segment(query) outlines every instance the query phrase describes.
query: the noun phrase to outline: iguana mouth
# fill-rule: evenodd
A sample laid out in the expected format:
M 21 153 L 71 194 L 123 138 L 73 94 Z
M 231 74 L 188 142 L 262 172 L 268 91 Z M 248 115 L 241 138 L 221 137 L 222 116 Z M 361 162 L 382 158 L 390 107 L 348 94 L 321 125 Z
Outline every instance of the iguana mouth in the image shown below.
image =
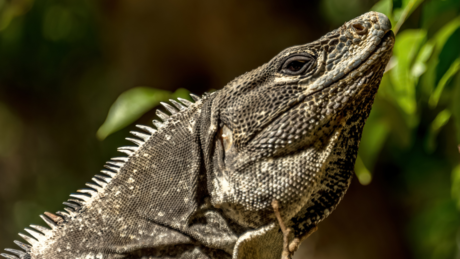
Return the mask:
M 343 76 L 333 78 L 328 83 L 327 79 L 322 81 L 324 84 L 323 86 L 319 86 L 315 85 L 309 86 L 304 96 L 309 96 L 317 93 L 336 84 L 344 80 L 352 80 L 359 76 L 362 76 L 366 69 L 372 66 L 385 55 L 389 52 L 383 50 L 391 49 L 394 43 L 394 34 L 392 30 L 387 30 L 378 44 L 373 51 L 369 52 L 369 54 L 364 60 L 360 60 L 359 64 L 345 74 L 342 72 Z M 327 57 L 327 50 L 325 50 L 326 54 Z M 340 73 L 337 74 L 340 75 Z
M 296 99 L 301 100 L 294 105 L 289 109 L 292 109 L 303 100 L 307 97 L 314 95 L 329 88 L 334 87 L 341 83 L 350 84 L 350 82 L 343 82 L 345 81 L 350 81 L 363 76 L 363 73 L 367 72 L 368 69 L 373 66 L 389 53 L 393 46 L 395 37 L 393 30 L 387 30 L 381 40 L 377 46 L 370 54 L 367 58 L 361 61 L 359 65 L 349 72 L 336 80 L 329 83 L 324 87 L 313 91 L 309 91 Z M 279 115 L 282 116 L 283 112 Z
M 348 75 L 351 75 L 354 77 L 352 74 L 356 71 L 360 72 L 360 69 L 362 72 L 363 68 L 361 67 L 365 66 L 369 67 L 373 65 L 380 60 L 381 60 L 381 58 L 389 53 L 389 51 L 384 51 L 390 49 L 391 49 L 394 43 L 395 36 L 393 31 L 392 30 L 388 30 L 384 35 L 375 50 L 371 52 L 371 54 L 366 58 L 368 59 L 363 60 L 362 63 L 351 71 L 350 71 Z M 388 45 L 391 44 L 391 46 Z

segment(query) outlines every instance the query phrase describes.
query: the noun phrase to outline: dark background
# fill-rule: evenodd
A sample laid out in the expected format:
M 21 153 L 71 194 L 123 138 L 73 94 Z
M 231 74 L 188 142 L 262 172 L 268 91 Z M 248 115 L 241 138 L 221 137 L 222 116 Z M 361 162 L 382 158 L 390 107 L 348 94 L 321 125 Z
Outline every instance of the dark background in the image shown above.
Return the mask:
M 393 59 L 384 78 L 365 130 L 356 169 L 357 176 L 340 206 L 301 247 L 295 258 L 351 258 L 356 259 L 379 258 L 460 258 L 460 172 L 457 145 L 460 141 L 460 28 L 460 0 L 381 0 L 248 1 L 182 0 L 155 1 L 105 0 L 94 1 L 78 0 L 0 0 L 0 248 L 14 246 L 12 240 L 21 238 L 16 234 L 29 224 L 43 224 L 38 215 L 44 212 L 62 210 L 64 201 L 102 168 L 103 163 L 111 157 L 117 156 L 116 147 L 128 144 L 124 139 L 133 126 L 124 127 L 133 121 L 148 125 L 154 117 L 153 104 L 134 115 L 127 112 L 123 123 L 106 127 L 106 134 L 95 135 L 102 124 L 110 120 L 109 110 L 116 100 L 123 101 L 121 94 L 132 89 L 159 89 L 173 92 L 182 87 L 196 94 L 222 87 L 233 78 L 266 62 L 286 47 L 310 42 L 354 17 L 373 9 L 389 14 L 397 33 Z M 139 99 L 146 98 L 147 94 L 137 93 Z

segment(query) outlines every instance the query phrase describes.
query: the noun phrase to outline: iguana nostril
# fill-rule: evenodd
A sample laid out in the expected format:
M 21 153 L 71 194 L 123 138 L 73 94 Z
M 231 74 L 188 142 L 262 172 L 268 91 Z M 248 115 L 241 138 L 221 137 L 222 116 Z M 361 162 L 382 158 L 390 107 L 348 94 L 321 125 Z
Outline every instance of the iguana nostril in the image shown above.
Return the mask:
M 362 35 L 366 34 L 367 32 L 368 31 L 366 27 L 360 23 L 356 23 L 352 24 L 352 27 L 357 34 Z

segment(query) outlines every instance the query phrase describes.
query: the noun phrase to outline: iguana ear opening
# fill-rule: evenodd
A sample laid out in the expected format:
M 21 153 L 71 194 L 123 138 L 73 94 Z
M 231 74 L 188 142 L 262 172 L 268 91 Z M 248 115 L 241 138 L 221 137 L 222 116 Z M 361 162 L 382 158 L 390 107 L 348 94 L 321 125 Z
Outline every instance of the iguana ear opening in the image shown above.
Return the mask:
M 214 169 L 220 172 L 227 170 L 233 170 L 233 161 L 237 154 L 236 149 L 233 142 L 233 133 L 231 129 L 225 125 L 219 129 L 216 136 L 215 141 L 215 150 L 214 161 L 216 165 Z
M 233 143 L 233 134 L 231 130 L 225 125 L 219 130 L 219 133 L 218 137 L 221 138 L 223 145 L 225 153 L 226 152 L 230 150 L 231 147 L 232 149 Z
M 218 95 L 216 92 L 209 95 L 205 95 L 203 99 L 203 105 L 201 111 L 201 119 L 200 134 L 201 146 L 204 162 L 204 167 L 206 171 L 206 181 L 208 192 L 211 197 L 211 202 L 213 206 L 222 202 L 216 202 L 216 200 L 221 201 L 222 199 L 221 194 L 215 184 L 217 176 L 216 176 L 215 172 L 221 172 L 224 166 L 223 161 L 223 145 L 219 141 L 218 135 L 220 120 L 220 113 L 221 111 L 219 106 L 220 102 Z M 216 159 L 218 157 L 221 159 Z

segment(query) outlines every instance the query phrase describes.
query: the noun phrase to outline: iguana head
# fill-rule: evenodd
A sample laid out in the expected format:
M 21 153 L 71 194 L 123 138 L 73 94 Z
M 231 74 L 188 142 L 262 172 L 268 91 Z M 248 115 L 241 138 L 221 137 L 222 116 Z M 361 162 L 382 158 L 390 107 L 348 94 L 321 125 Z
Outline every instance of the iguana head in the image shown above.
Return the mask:
M 235 79 L 222 89 L 192 103 L 185 100 L 164 105 L 172 116 L 157 112 L 163 123 L 153 121 L 157 129 L 141 126 L 145 133 L 134 132 L 136 146 L 119 148 L 128 157 L 117 157 L 108 162 L 101 175 L 96 175 L 88 185 L 71 196 L 65 212 L 45 213 L 42 217 L 51 229 L 33 225 L 27 230 L 31 236 L 21 235 L 30 245 L 16 242 L 24 251 L 8 249 L 11 254 L 0 254 L 9 259 L 85 258 L 90 259 L 121 258 L 139 258 L 143 256 L 170 257 L 188 256 L 197 258 L 204 254 L 218 258 L 229 257 L 238 246 L 237 241 L 251 229 L 273 223 L 274 215 L 270 205 L 273 199 L 280 201 L 283 218 L 302 224 L 305 220 L 295 216 L 309 206 L 310 198 L 321 198 L 322 186 L 344 191 L 349 186 L 327 186 L 332 182 L 325 178 L 330 172 L 352 170 L 363 125 L 370 111 L 373 99 L 390 56 L 394 41 L 388 18 L 379 13 L 370 12 L 348 22 L 314 42 L 286 49 L 264 65 Z
M 381 13 L 369 12 L 354 19 L 312 43 L 288 48 L 260 67 L 233 80 L 213 99 L 211 128 L 215 130 L 216 137 L 212 153 L 213 167 L 208 170 L 211 171 L 213 204 L 222 208 L 229 216 L 242 223 L 255 227 L 268 218 L 265 212 L 272 213 L 270 204 L 273 199 L 279 200 L 284 207 L 284 213 L 287 218 L 292 217 L 308 200 L 317 182 L 321 180 L 325 162 L 338 139 L 356 123 L 362 124 L 370 111 L 373 99 L 392 51 L 394 38 L 388 18 Z M 362 128 L 361 124 L 354 136 L 357 146 Z M 353 167 L 354 159 L 348 163 Z M 358 123 L 356 117 L 363 118 Z

